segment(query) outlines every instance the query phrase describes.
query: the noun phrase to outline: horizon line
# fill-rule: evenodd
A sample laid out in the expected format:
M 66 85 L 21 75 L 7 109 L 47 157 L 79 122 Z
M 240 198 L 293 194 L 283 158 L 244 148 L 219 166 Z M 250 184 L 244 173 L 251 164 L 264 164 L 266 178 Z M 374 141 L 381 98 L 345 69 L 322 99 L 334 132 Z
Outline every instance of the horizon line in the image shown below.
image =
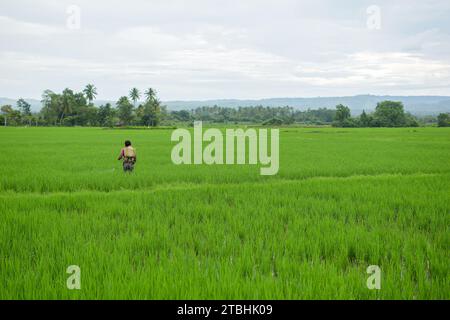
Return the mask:
M 234 100 L 239 101 L 246 101 L 244 100 L 256 101 L 278 99 L 306 99 L 329 98 L 348 98 L 362 96 L 385 97 L 437 97 L 450 98 L 450 95 L 405 95 L 383 94 L 373 94 L 367 93 L 365 94 L 344 95 L 340 96 L 339 95 L 323 96 L 285 96 L 257 98 L 215 98 L 193 99 L 169 99 L 167 100 L 161 99 L 161 102 L 196 102 L 219 101 L 230 101 Z M 28 100 L 32 100 L 41 101 L 41 98 L 25 97 L 12 98 L 5 96 L 0 96 L 0 99 L 17 100 L 21 99 Z M 115 101 L 115 99 L 100 98 L 95 100 L 92 102 L 99 101 Z M 140 102 L 145 100 L 137 100 Z

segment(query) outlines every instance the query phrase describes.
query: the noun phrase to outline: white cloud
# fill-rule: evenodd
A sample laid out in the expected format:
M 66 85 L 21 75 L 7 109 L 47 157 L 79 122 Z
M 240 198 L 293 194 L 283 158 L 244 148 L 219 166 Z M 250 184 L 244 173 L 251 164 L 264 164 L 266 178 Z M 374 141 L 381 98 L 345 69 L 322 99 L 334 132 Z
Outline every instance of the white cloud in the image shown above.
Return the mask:
M 61 34 L 65 32 L 64 29 L 46 25 L 42 24 L 20 21 L 10 17 L 0 15 L 0 36 L 9 35 L 18 35 L 29 36 L 46 37 L 51 36 L 57 34 Z
M 253 98 L 276 96 L 329 95 L 345 95 L 363 93 L 402 94 L 450 94 L 450 26 L 447 18 L 450 8 L 447 1 L 430 0 L 417 1 L 417 6 L 402 0 L 398 2 L 378 1 L 382 15 L 382 29 L 378 31 L 368 30 L 365 23 L 367 6 L 372 3 L 361 1 L 349 1 L 344 4 L 326 0 L 317 2 L 279 1 L 237 1 L 225 2 L 199 1 L 181 2 L 154 1 L 110 2 L 74 1 L 82 10 L 81 29 L 75 31 L 65 28 L 66 6 L 73 1 L 17 1 L 1 2 L 0 31 L 0 96 L 38 96 L 46 88 L 59 90 L 67 86 L 81 88 L 87 82 L 96 83 L 100 98 L 116 99 L 121 91 L 124 95 L 130 86 L 146 87 L 150 85 L 158 89 L 162 99 Z

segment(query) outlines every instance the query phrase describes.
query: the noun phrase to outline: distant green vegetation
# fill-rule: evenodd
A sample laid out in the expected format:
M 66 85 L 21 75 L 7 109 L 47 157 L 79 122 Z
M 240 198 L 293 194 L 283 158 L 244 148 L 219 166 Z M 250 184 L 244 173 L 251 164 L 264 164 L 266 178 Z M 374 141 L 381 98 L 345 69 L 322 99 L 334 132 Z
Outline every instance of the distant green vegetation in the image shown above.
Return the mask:
M 431 116 L 423 116 L 419 118 L 404 112 L 402 102 L 386 101 L 379 102 L 373 114 L 368 114 L 364 111 L 358 117 L 352 117 L 349 108 L 343 105 L 337 105 L 335 110 L 325 108 L 311 109 L 304 111 L 297 110 L 289 106 L 272 107 L 256 106 L 231 108 L 214 105 L 201 107 L 190 110 L 171 111 L 161 104 L 154 89 L 149 88 L 142 95 L 138 88 L 132 88 L 127 96 L 120 97 L 113 107 L 109 102 L 98 107 L 93 104 L 98 91 L 94 85 L 89 84 L 80 92 L 75 92 L 67 87 L 62 93 L 56 93 L 50 90 L 45 90 L 42 96 L 42 109 L 37 113 L 32 113 L 30 104 L 23 99 L 18 99 L 16 108 L 10 105 L 1 106 L 0 124 L 7 126 L 77 126 L 110 127 L 147 126 L 147 127 L 183 125 L 198 121 L 223 124 L 257 124 L 282 126 L 293 125 L 332 125 L 338 127 L 415 127 L 421 125 L 430 125 L 449 126 L 449 114 L 441 114 L 438 118 Z M 139 104 L 140 98 L 144 98 L 143 102 Z
M 450 215 L 450 130 L 446 128 L 280 128 L 280 170 L 277 176 L 260 176 L 258 166 L 211 165 L 174 166 L 170 158 L 170 130 L 106 130 L 98 128 L 1 128 L 0 132 L 0 147 L 5 154 L 0 173 L 0 299 L 116 298 L 157 299 L 305 299 L 309 298 L 376 299 L 449 299 L 450 285 L 449 275 Z M 134 174 L 124 175 L 116 158 L 125 138 L 131 139 L 139 158 Z M 382 271 L 381 290 L 367 290 L 368 265 L 379 265 Z M 81 290 L 68 290 L 66 269 L 70 264 L 81 267 Z
M 443 127 L 450 127 L 450 113 L 440 113 L 437 119 L 438 123 L 438 126 Z
M 336 112 L 335 121 L 333 122 L 333 126 L 340 127 L 418 127 L 419 123 L 417 119 L 409 113 L 405 113 L 403 104 L 401 102 L 391 101 L 382 101 L 377 104 L 374 114 L 367 114 L 364 110 L 360 116 L 356 118 L 352 118 L 350 114 L 350 110 L 347 106 L 339 105 L 336 108 Z

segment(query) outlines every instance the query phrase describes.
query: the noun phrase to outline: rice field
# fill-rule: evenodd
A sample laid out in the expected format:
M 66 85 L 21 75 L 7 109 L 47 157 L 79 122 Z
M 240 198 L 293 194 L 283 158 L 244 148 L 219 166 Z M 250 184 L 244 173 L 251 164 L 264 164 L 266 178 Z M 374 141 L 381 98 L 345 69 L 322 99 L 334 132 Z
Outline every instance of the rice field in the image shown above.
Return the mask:
M 280 170 L 276 176 L 260 176 L 258 165 L 173 165 L 171 159 L 171 130 L 112 130 L 96 128 L 2 128 L 0 132 L 0 147 L 3 153 L 0 169 L 0 299 L 450 299 L 449 255 L 450 241 L 450 130 L 446 128 L 383 128 L 361 129 L 324 128 L 280 128 Z M 131 139 L 139 155 L 136 170 L 130 175 L 124 174 L 117 157 L 125 139 Z M 369 290 L 366 285 L 368 265 L 378 265 L 381 269 L 381 290 Z M 68 265 L 78 265 L 81 270 L 81 290 L 69 290 L 66 285 Z

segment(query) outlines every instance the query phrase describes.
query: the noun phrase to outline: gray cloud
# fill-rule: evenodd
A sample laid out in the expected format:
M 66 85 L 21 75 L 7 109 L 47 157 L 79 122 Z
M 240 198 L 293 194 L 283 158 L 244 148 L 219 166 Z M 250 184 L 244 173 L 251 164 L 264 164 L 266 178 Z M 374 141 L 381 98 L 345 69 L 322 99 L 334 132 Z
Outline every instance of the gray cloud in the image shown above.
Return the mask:
M 450 95 L 450 24 L 447 18 L 450 14 L 450 4 L 447 0 L 411 1 L 376 1 L 381 11 L 381 28 L 373 31 L 367 28 L 367 7 L 375 3 L 367 1 L 249 1 L 175 1 L 46 1 L 7 1 L 0 2 L 0 96 L 38 98 L 44 89 L 62 90 L 65 86 L 80 89 L 87 83 L 96 83 L 100 99 L 114 99 L 126 93 L 131 86 L 157 88 L 162 99 L 255 98 L 282 96 L 329 96 L 367 93 L 380 94 L 435 94 Z M 78 31 L 67 28 L 67 6 L 76 4 L 81 10 L 81 27 Z

